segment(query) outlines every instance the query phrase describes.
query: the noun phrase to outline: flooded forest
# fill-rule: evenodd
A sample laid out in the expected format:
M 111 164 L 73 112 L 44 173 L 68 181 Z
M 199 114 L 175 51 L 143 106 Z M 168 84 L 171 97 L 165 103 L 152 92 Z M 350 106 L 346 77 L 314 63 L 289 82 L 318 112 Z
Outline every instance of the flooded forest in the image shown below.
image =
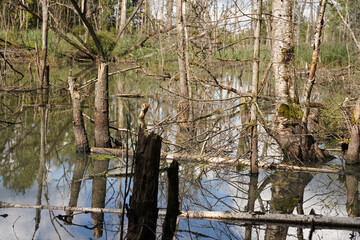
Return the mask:
M 360 239 L 360 63 L 360 0 L 77 0 L 0 0 L 0 239 L 14 240 L 83 239 L 247 239 Z

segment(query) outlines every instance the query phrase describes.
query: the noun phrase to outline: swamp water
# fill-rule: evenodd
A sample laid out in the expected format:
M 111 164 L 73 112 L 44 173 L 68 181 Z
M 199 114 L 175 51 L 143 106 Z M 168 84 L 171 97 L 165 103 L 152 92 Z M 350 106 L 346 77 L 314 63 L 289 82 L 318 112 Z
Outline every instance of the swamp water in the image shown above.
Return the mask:
M 97 177 L 108 169 L 112 172 L 125 171 L 123 158 L 104 155 L 76 155 L 73 131 L 71 103 L 65 86 L 67 73 L 52 75 L 50 81 L 52 85 L 47 95 L 34 92 L 1 92 L 2 112 L 0 135 L 1 160 L 0 165 L 0 202 L 35 205 L 93 207 L 121 209 L 124 203 L 124 196 L 130 179 L 123 177 Z M 257 178 L 250 178 L 248 169 L 240 164 L 223 165 L 180 162 L 179 183 L 181 211 L 213 211 L 279 213 L 308 214 L 313 211 L 319 215 L 337 217 L 359 216 L 359 175 L 345 175 L 273 170 L 262 170 Z M 248 153 L 247 129 L 241 124 L 249 117 L 243 111 L 244 104 L 234 95 L 197 83 L 193 101 L 195 133 L 185 133 L 179 130 L 176 120 L 179 97 L 176 83 L 147 77 L 139 73 L 130 72 L 113 76 L 110 81 L 110 123 L 114 127 L 136 131 L 141 104 L 146 102 L 151 105 L 146 120 L 148 129 L 152 129 L 163 137 L 162 151 L 177 151 L 185 154 L 227 156 L 234 158 L 246 157 Z M 70 212 L 58 210 L 39 210 L 27 208 L 1 208 L 0 213 L 0 239 L 120 239 L 122 227 L 126 235 L 127 217 L 123 222 L 120 214 L 75 212 L 71 224 L 62 217 Z M 237 221 L 219 221 L 179 218 L 176 239 L 310 239 L 360 239 L 359 232 L 354 229 L 321 229 L 298 226 L 255 224 Z M 261 161 L 280 162 L 281 155 L 277 147 L 260 128 L 260 144 L 259 155 Z M 249 88 L 246 76 L 242 75 L 243 81 L 238 80 L 239 73 L 231 72 L 223 78 L 223 82 L 247 93 Z M 158 205 L 160 210 L 166 210 L 167 177 L 165 172 L 160 172 L 159 182 Z M 82 90 L 84 114 L 93 119 L 93 90 L 91 86 Z M 132 149 L 137 137 L 122 130 L 121 141 Z M 81 83 L 95 76 L 92 70 L 73 72 Z M 321 168 L 342 168 L 342 160 L 340 156 L 325 165 L 315 165 Z M 86 129 L 92 147 L 94 127 L 89 119 L 85 118 Z M 117 95 L 124 93 L 140 93 L 144 98 L 124 98 Z M 164 217 L 158 216 L 158 237 L 161 238 L 161 228 Z M 160 166 L 165 167 L 169 164 L 162 161 Z M 120 135 L 112 131 L 114 139 Z M 359 173 L 360 169 L 346 169 Z M 262 106 L 263 110 L 272 106 Z

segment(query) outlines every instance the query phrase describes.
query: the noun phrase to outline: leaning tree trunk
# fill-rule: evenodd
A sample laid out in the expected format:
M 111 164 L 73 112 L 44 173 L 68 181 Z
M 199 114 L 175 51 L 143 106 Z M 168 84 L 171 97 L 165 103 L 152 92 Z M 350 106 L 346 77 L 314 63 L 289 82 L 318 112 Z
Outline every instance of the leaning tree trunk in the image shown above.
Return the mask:
M 323 159 L 324 157 L 321 151 L 318 147 L 313 137 L 308 133 L 307 126 L 302 121 L 303 113 L 298 103 L 296 91 L 294 61 L 294 45 L 293 36 L 294 28 L 292 18 L 293 1 L 289 0 L 285 1 L 279 0 L 274 0 L 272 5 L 273 17 L 273 39 L 272 56 L 276 95 L 278 98 L 276 117 L 274 124 L 275 130 L 268 131 L 278 143 L 286 156 L 290 158 L 295 158 L 304 161 L 313 161 Z
M 74 77 L 69 76 L 68 78 L 69 90 L 71 95 L 73 112 L 74 133 L 76 142 L 76 151 L 79 152 L 86 152 L 86 153 L 90 152 L 90 149 L 88 141 L 87 135 L 84 124 L 81 107 L 81 98 L 80 93 L 79 93 L 74 85 L 76 80 Z

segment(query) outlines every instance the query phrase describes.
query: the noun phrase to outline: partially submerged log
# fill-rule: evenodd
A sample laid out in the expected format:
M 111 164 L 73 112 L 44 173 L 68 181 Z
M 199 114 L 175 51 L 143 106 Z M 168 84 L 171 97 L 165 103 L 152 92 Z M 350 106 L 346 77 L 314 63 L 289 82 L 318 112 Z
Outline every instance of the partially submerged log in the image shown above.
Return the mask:
M 144 98 L 145 96 L 145 95 L 137 93 L 124 93 L 120 94 L 115 94 L 114 97 L 127 98 Z
M 225 222 L 236 221 L 249 222 L 255 224 L 285 224 L 293 226 L 314 227 L 319 229 L 323 228 L 328 229 L 341 229 L 358 230 L 360 227 L 360 217 L 353 218 L 349 217 L 338 217 L 315 215 L 305 215 L 283 214 L 273 214 L 269 213 L 263 214 L 236 212 L 198 211 L 184 211 L 178 216 L 181 218 L 187 218 L 204 219 L 218 221 L 227 221 Z M 121 214 L 123 210 L 119 209 L 96 208 L 80 207 L 53 206 L 41 205 L 18 204 L 3 202 L 0 201 L 0 208 L 18 208 L 41 209 L 64 211 L 96 212 L 99 213 L 112 213 Z M 158 216 L 165 216 L 167 212 L 163 211 L 159 211 Z
M 174 160 L 181 162 L 194 162 L 204 164 L 214 165 L 219 166 L 227 165 L 242 164 L 246 166 L 250 166 L 250 161 L 247 159 L 243 159 L 224 157 L 217 157 L 201 155 L 194 155 L 174 153 L 162 152 L 161 155 L 161 159 L 170 162 Z M 284 164 L 280 164 L 264 162 L 259 161 L 258 165 L 260 168 L 269 169 L 299 171 L 317 172 L 324 173 L 334 173 L 341 174 L 346 173 L 353 174 L 353 173 L 341 170 L 334 169 L 316 168 L 312 167 L 298 166 Z M 121 157 L 125 157 L 126 151 L 127 150 L 104 148 L 91 148 L 91 153 L 112 155 Z M 130 157 L 134 152 L 128 151 Z

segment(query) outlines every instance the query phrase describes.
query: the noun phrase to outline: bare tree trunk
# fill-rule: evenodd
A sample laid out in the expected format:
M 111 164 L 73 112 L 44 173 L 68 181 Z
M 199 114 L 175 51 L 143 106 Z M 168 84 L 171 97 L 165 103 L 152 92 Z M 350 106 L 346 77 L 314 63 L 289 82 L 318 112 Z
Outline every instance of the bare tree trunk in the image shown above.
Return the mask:
M 294 57 L 294 49 L 292 21 L 292 13 L 291 13 L 293 0 L 280 1 L 282 0 L 274 0 L 272 4 L 273 20 L 273 28 L 272 26 L 273 37 L 272 58 L 275 83 L 275 94 L 279 99 L 280 103 L 288 103 L 288 101 L 297 102 L 295 98 L 295 85 L 294 64 L 295 66 Z
M 308 25 L 306 33 L 306 40 L 305 38 L 306 43 L 310 43 L 311 41 L 312 30 L 313 20 L 313 0 L 310 0 L 310 12 L 308 21 Z
M 257 0 L 257 16 L 256 27 L 254 37 L 255 37 L 254 48 L 253 74 L 252 77 L 252 93 L 251 116 L 251 174 L 258 174 L 258 167 L 257 163 L 258 155 L 258 139 L 257 126 L 258 128 L 257 121 L 257 102 L 258 88 L 259 72 L 260 50 L 260 39 L 261 27 L 262 5 L 262 0 Z
M 360 44 L 357 39 L 355 34 L 352 30 L 349 24 L 343 16 L 338 7 L 334 4 L 331 5 L 335 8 L 343 23 L 347 28 L 350 33 L 351 36 L 357 48 L 360 49 Z M 340 33 L 339 34 L 340 36 Z
M 173 4 L 173 0 L 168 0 L 167 3 L 167 8 L 166 23 L 166 28 L 169 28 L 172 24 L 172 18 Z
M 302 112 L 299 105 L 296 91 L 294 64 L 294 49 L 292 16 L 291 12 L 293 0 L 284 1 L 280 0 L 274 0 L 272 7 L 274 17 L 273 22 L 273 39 L 272 56 L 276 95 L 278 98 L 276 118 L 274 122 L 275 132 L 267 127 L 267 132 L 277 141 L 286 156 L 304 161 L 310 161 L 321 160 L 325 157 L 322 152 L 318 147 L 312 136 L 308 134 L 307 126 L 302 123 Z
M 48 1 L 46 0 L 42 0 L 42 49 L 41 53 L 42 53 L 40 65 L 40 74 L 39 78 L 40 80 L 41 88 L 45 88 L 48 87 L 49 83 L 49 69 L 47 65 L 48 35 Z
M 117 32 L 119 30 L 120 20 L 120 0 L 117 0 L 117 5 L 115 15 L 115 28 Z
M 122 0 L 121 5 L 120 23 L 120 29 L 123 29 L 125 27 L 126 21 L 127 4 L 127 0 Z
M 180 213 L 179 207 L 179 175 L 178 177 L 179 165 L 178 163 L 175 159 L 171 164 L 167 171 L 168 179 L 168 186 L 167 205 L 167 209 L 165 218 L 163 226 L 163 232 L 162 239 L 165 240 L 169 240 L 173 239 L 174 234 L 176 230 L 177 217 Z
M 359 176 L 350 175 L 346 175 L 346 189 L 347 193 L 346 195 L 347 197 L 346 208 L 349 217 L 358 217 L 360 216 L 360 212 L 359 191 Z M 346 170 L 355 172 L 359 173 L 360 169 L 358 165 L 351 166 L 347 165 Z
M 306 4 L 306 0 L 305 0 L 301 7 L 298 18 L 298 22 L 296 28 L 296 42 L 297 46 L 299 45 L 300 37 L 301 20 L 302 20 L 304 13 L 305 7 L 307 3 Z
M 76 151 L 79 152 L 90 152 L 90 149 L 86 132 L 83 119 L 81 107 L 81 97 L 79 93 L 74 86 L 75 84 L 76 79 L 70 76 L 69 75 L 68 82 L 69 86 L 69 90 L 71 95 L 73 110 L 73 114 L 74 132 L 76 143 Z
M 358 98 L 353 115 L 351 120 L 352 124 L 351 131 L 351 136 L 349 145 L 347 153 L 345 158 L 347 164 L 355 164 L 360 162 L 359 156 L 360 144 L 360 126 L 359 122 L 360 118 L 360 98 Z
M 94 133 L 95 141 L 95 147 L 104 147 L 108 148 L 111 147 L 110 135 L 109 130 L 109 120 L 108 97 L 108 64 L 103 62 L 98 62 L 98 79 L 95 85 L 95 118 L 94 116 L 95 124 L 95 135 Z
M 183 0 L 176 0 L 176 21 L 178 37 L 178 60 L 180 81 L 179 85 L 180 95 L 183 97 L 188 97 L 188 78 L 186 69 L 185 54 L 185 39 L 183 11 Z M 182 124 L 187 126 L 189 107 L 188 100 L 182 98 L 179 102 L 179 121 L 186 124 Z
M 144 130 L 140 128 L 138 136 L 138 141 L 136 145 L 135 163 L 134 172 L 133 194 L 130 199 L 130 209 L 128 209 L 128 219 L 129 217 L 128 232 L 126 238 L 131 240 L 136 239 L 143 239 L 156 240 L 156 223 L 158 214 L 157 201 L 158 187 L 159 167 L 160 161 L 161 137 L 152 132 L 149 136 L 145 135 Z
M 320 50 L 321 38 L 322 32 L 324 25 L 324 17 L 326 8 L 327 0 L 321 0 L 319 8 L 320 8 L 319 14 L 317 19 L 316 30 L 314 38 L 313 50 L 312 61 L 312 65 L 311 65 L 309 77 L 304 87 L 304 92 L 303 97 L 304 105 L 303 112 L 302 121 L 305 125 L 307 128 L 308 117 L 310 110 L 310 100 L 312 89 L 315 83 L 315 76 L 317 64 L 318 57 Z

